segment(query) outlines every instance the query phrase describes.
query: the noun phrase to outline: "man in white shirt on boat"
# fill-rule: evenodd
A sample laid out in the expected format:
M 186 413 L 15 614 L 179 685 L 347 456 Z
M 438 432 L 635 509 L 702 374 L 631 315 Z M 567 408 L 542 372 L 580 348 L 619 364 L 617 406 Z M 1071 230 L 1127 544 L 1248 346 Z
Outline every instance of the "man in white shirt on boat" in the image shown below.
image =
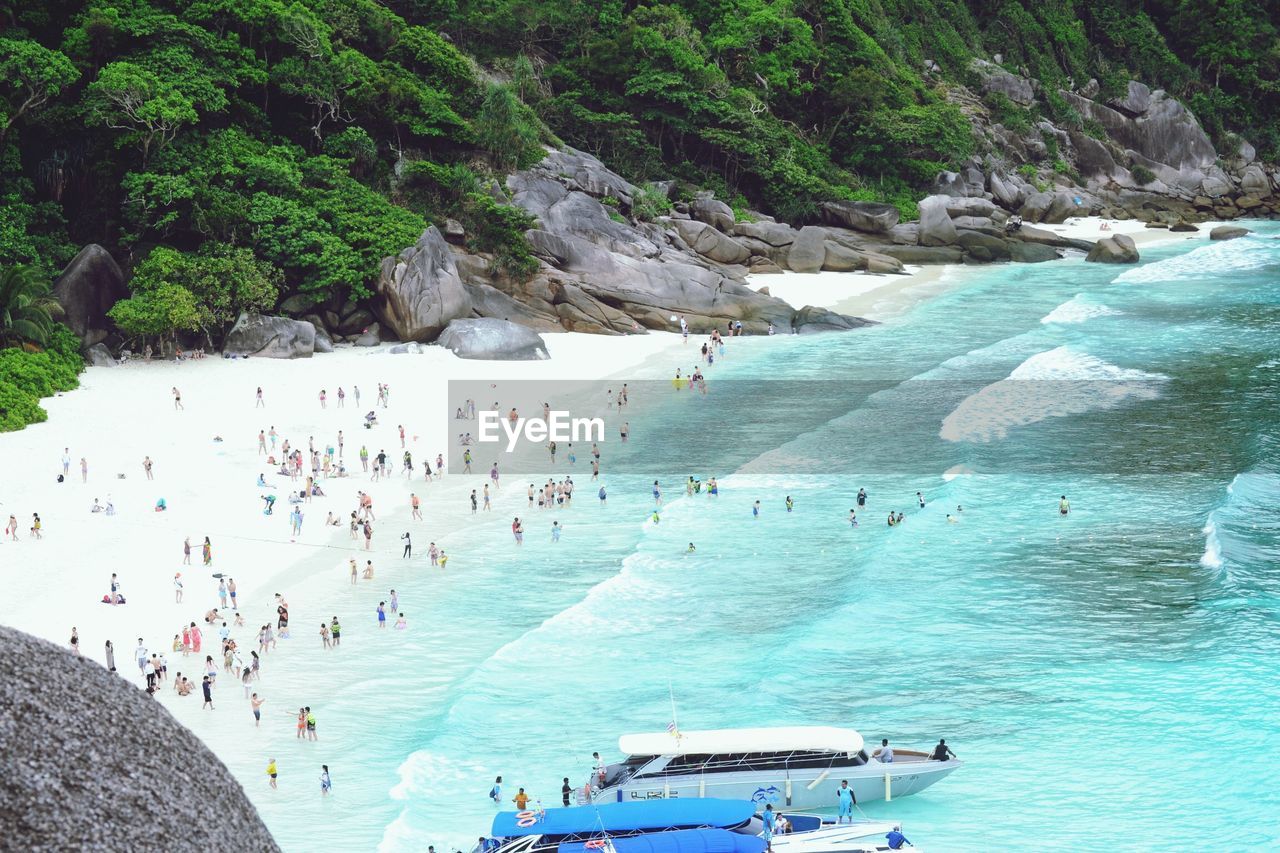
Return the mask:
M 606 765 L 598 752 L 593 752 L 594 769 L 594 773 L 597 779 L 597 785 L 603 789 L 606 778 Z
M 874 752 L 872 757 L 877 759 L 882 763 L 892 763 L 894 760 L 894 754 L 892 749 L 889 745 L 888 739 L 882 739 L 882 746 Z

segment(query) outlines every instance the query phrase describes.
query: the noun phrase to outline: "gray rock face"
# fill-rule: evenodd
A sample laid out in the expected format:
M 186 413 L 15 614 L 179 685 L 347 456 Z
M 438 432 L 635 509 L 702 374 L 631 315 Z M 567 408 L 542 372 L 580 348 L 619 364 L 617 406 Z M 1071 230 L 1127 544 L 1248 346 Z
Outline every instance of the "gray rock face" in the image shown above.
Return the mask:
M 1201 187 L 1201 192 L 1210 198 L 1218 198 L 1227 194 L 1232 190 L 1232 185 L 1224 178 L 1213 175 L 1209 175 L 1203 179 Z
M 926 247 L 922 246 L 893 245 L 881 248 L 881 252 L 896 259 L 902 263 L 922 265 L 960 263 L 963 258 L 963 251 L 957 247 L 949 246 Z
M 734 233 L 740 236 L 758 240 L 772 246 L 779 247 L 791 245 L 795 240 L 798 232 L 786 224 L 771 222 L 742 222 L 734 224 Z
M 223 353 L 243 357 L 261 357 L 291 359 L 312 357 L 315 347 L 315 328 L 311 323 L 288 318 L 242 313 L 227 335 L 223 345 Z
M 1139 254 L 1132 238 L 1121 234 L 1116 234 L 1098 241 L 1086 257 L 1086 261 L 1093 262 L 1126 264 L 1139 262 Z
M 750 256 L 749 250 L 716 228 L 704 222 L 692 220 L 682 220 L 675 223 L 682 238 L 692 249 L 705 257 L 722 264 L 738 264 L 746 262 Z
M 732 208 L 724 202 L 709 198 L 699 198 L 689 205 L 689 214 L 693 219 L 707 224 L 723 232 L 730 233 L 734 227 L 735 217 Z
M 1267 196 L 1271 190 L 1271 182 L 1261 165 L 1254 163 L 1247 166 L 1241 174 L 1240 183 L 1241 190 L 1245 193 L 1252 196 Z
M 317 327 L 312 323 L 315 329 L 314 352 L 326 354 L 334 352 L 334 345 L 330 337 L 323 327 Z
M 566 147 L 559 150 L 549 150 L 540 167 L 566 180 L 572 189 L 576 189 L 596 198 L 611 197 L 617 198 L 629 209 L 639 188 L 607 168 L 597 157 L 572 148 Z
M 825 254 L 822 269 L 829 271 L 851 271 L 865 269 L 867 265 L 867 257 L 859 252 L 828 240 L 825 244 Z
M 843 331 L 875 324 L 874 322 L 863 318 L 839 314 L 824 308 L 806 305 L 796 313 L 792 323 L 793 328 L 800 334 L 806 334 L 833 331 Z
M 787 264 L 792 271 L 804 273 L 818 272 L 826 261 L 826 231 L 818 226 L 806 226 L 800 230 L 787 255 Z
M 970 257 L 978 261 L 989 262 L 1010 259 L 1010 252 L 1007 241 L 1002 238 L 978 231 L 963 229 L 958 229 L 956 243 L 961 246 Z
M 108 348 L 103 343 L 96 343 L 88 348 L 84 354 L 85 360 L 89 366 L 100 367 L 114 367 L 118 364 Z
M 1101 124 L 1109 136 L 1123 148 L 1133 149 L 1149 159 L 1165 164 L 1178 171 L 1202 170 L 1215 162 L 1217 155 L 1213 145 L 1192 114 L 1179 102 L 1160 91 L 1151 93 L 1146 109 L 1134 116 L 1065 91 L 1061 95 L 1087 120 L 1091 119 Z M 1125 103 L 1140 104 L 1142 98 L 1132 101 L 1127 97 Z
M 279 849 L 236 780 L 211 751 L 155 701 L 94 662 L 11 628 L 0 629 L 0 745 L 0 817 L 5 849 L 29 851 L 167 851 L 197 853 L 218 845 L 215 836 L 231 840 L 226 847 L 272 853 Z M 175 777 L 174 755 L 196 771 Z M 116 651 L 122 659 L 130 653 L 123 646 Z M 85 652 L 101 655 L 102 645 Z M 182 701 L 199 703 L 198 695 Z
M 538 333 L 524 326 L 502 320 L 490 318 L 453 320 L 440 336 L 437 343 L 450 350 L 459 358 L 493 360 L 539 360 L 548 358 L 546 344 Z
M 1053 247 L 1048 245 L 1017 240 L 1011 240 L 1007 242 L 1011 260 L 1024 263 L 1037 263 L 1056 259 L 1060 257 L 1059 251 Z
M 353 342 L 355 346 L 368 348 L 377 346 L 382 342 L 381 329 L 378 323 L 374 323 L 366 330 L 361 334 L 355 338 Z
M 401 340 L 425 342 L 434 340 L 451 320 L 471 314 L 470 297 L 458 274 L 451 250 L 439 230 L 433 226 L 426 230 L 414 246 L 406 249 L 397 256 L 384 258 L 376 290 L 374 310 L 380 321 Z
M 946 209 L 952 198 L 942 195 L 934 195 L 925 198 L 918 202 L 919 216 L 919 225 L 918 238 L 920 246 L 948 246 L 956 243 L 957 231 Z
M 1215 227 L 1211 230 L 1209 235 L 1211 240 L 1227 240 L 1239 238 L 1251 233 L 1250 229 L 1239 226 L 1223 225 Z
M 310 296 L 303 294 L 294 294 L 284 299 L 280 304 L 279 311 L 286 314 L 297 316 L 310 311 L 315 304 L 315 300 Z
M 1126 94 L 1123 98 L 1113 98 L 1108 101 L 1109 105 L 1122 112 L 1135 117 L 1145 113 L 1151 108 L 1152 94 L 1150 88 L 1144 84 L 1130 79 Z
M 1016 210 L 1020 207 L 1024 197 L 1019 187 L 1013 182 L 998 173 L 993 172 L 988 179 L 988 186 L 995 201 L 1005 208 L 1011 210 Z
M 1026 78 L 1007 72 L 996 64 L 975 58 L 969 67 L 978 74 L 982 81 L 983 92 L 997 92 L 1003 94 L 1016 104 L 1028 106 L 1034 102 L 1034 90 L 1031 81 Z
M 869 202 L 840 200 L 823 202 L 820 207 L 824 221 L 837 226 L 863 232 L 881 234 L 887 232 L 898 223 L 900 216 L 898 209 L 892 205 Z
M 111 325 L 105 314 L 117 301 L 129 297 L 122 272 L 107 250 L 97 244 L 88 244 L 80 250 L 54 282 L 53 294 L 65 312 L 64 323 L 82 339 L 92 330 L 107 328 Z

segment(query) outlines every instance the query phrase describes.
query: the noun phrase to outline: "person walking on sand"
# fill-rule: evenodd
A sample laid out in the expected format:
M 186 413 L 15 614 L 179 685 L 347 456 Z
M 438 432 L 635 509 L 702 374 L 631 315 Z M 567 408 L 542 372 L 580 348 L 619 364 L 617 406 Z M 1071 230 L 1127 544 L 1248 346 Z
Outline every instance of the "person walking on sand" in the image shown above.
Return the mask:
M 263 396 L 263 391 L 260 385 L 256 388 L 255 408 L 264 408 L 265 406 Z
M 203 558 L 203 564 L 209 567 L 212 563 L 212 554 L 210 537 L 205 536 L 202 548 Z
M 415 520 L 422 520 L 422 515 L 420 509 L 420 500 L 415 493 L 411 493 L 411 518 Z
M 73 626 L 70 639 L 70 646 L 77 657 L 81 655 L 79 647 L 79 640 L 77 628 Z
M 183 583 L 181 579 L 181 573 L 175 573 L 174 580 L 175 603 L 180 604 L 182 603 L 183 591 Z
M 39 513 L 33 513 L 33 520 L 30 532 L 33 538 L 38 540 L 42 539 L 42 522 L 38 514 Z
M 154 479 L 152 469 L 153 463 L 149 456 L 144 457 L 143 465 L 146 478 L 149 481 Z
M 184 538 L 183 553 L 183 565 L 191 565 L 191 549 L 190 540 L 189 536 Z
M 291 515 L 292 536 L 296 537 L 300 535 L 301 528 L 303 519 L 303 515 L 299 507 L 295 507 Z
M 71 458 L 69 454 L 69 447 L 64 447 L 64 452 L 61 458 L 62 470 L 64 480 L 69 474 L 69 469 L 71 461 Z
M 494 462 L 491 468 L 490 477 L 495 490 L 499 490 L 499 474 L 497 462 Z
M 171 391 L 174 401 L 174 406 L 175 410 L 183 410 L 184 408 L 181 399 L 181 393 L 175 385 Z
M 327 407 L 326 399 L 327 401 L 326 392 L 324 389 L 321 389 L 319 396 L 320 407 L 324 409 L 328 408 Z
M 202 687 L 203 699 L 202 710 L 207 707 L 210 711 L 214 709 L 212 698 L 212 687 L 210 677 L 205 675 L 202 681 Z
M 350 558 L 349 562 L 350 568 L 350 580 L 352 585 L 357 585 L 358 579 L 358 567 L 355 558 Z
M 346 395 L 343 387 L 339 385 L 337 392 L 338 403 L 337 406 L 339 408 L 344 408 L 345 404 L 345 397 Z
M 80 462 L 80 467 L 82 475 L 82 483 L 87 483 L 87 478 L 88 466 L 86 457 L 81 457 Z

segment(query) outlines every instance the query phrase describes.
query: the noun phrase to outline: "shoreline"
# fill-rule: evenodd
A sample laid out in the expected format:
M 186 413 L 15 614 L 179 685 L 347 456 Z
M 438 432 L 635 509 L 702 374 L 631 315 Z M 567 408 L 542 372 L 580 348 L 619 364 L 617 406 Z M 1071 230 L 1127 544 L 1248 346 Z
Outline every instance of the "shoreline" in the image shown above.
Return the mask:
M 890 320 L 904 314 L 917 304 L 963 284 L 967 277 L 1002 264 L 959 264 L 904 265 L 905 274 L 878 274 L 862 272 L 837 272 L 797 273 L 789 272 L 747 275 L 747 284 L 757 290 L 768 286 L 770 294 L 800 308 L 807 304 L 879 322 Z M 1230 223 L 1215 221 L 1197 223 L 1198 232 L 1173 232 L 1145 227 L 1145 223 L 1137 220 L 1115 220 L 1096 217 L 1071 217 L 1061 224 L 1034 226 L 1068 238 L 1091 240 L 1122 234 L 1131 237 L 1139 249 L 1190 240 L 1208 243 L 1211 228 Z M 1105 221 L 1110 230 L 1099 230 Z

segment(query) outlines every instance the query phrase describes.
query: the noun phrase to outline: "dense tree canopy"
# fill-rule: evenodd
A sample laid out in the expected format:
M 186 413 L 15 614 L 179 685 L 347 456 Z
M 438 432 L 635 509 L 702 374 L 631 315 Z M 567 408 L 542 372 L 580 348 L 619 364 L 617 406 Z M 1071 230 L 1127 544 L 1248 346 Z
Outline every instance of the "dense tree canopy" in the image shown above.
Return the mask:
M 796 221 L 813 215 L 819 201 L 840 197 L 890 200 L 910 214 L 918 189 L 940 169 L 967 157 L 974 145 L 967 120 L 950 95 L 954 83 L 970 83 L 969 60 L 1001 53 L 1005 65 L 1043 80 L 1050 117 L 1070 123 L 1070 109 L 1052 93 L 1094 77 L 1113 94 L 1135 75 L 1186 99 L 1219 144 L 1237 131 L 1272 159 L 1280 157 L 1280 0 L 993 0 L 165 0 L 0 0 L 0 264 L 31 263 L 55 271 L 83 242 L 98 241 L 145 276 L 121 315 L 139 331 L 162 314 L 170 328 L 222 326 L 236 306 L 265 306 L 273 294 L 303 293 L 314 301 L 367 294 L 381 258 L 411 244 L 426 224 L 450 216 L 464 220 L 474 247 L 495 252 L 513 274 L 531 270 L 522 215 L 495 199 L 488 182 L 537 159 L 541 145 L 561 140 L 591 151 L 633 180 L 679 178 Z M 216 292 L 201 284 L 226 273 L 245 278 L 245 291 Z

